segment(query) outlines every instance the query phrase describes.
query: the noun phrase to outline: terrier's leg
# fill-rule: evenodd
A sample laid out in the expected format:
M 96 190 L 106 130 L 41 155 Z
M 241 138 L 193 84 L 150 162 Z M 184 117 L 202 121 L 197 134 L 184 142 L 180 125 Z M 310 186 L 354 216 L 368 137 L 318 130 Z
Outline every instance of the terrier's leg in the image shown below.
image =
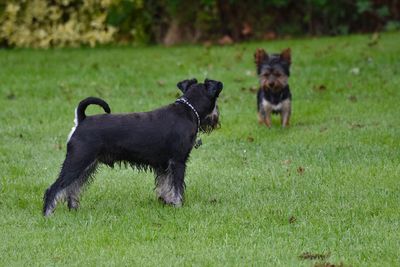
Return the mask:
M 282 127 L 286 127 L 289 126 L 289 122 L 291 114 L 291 103 L 290 99 L 287 99 L 283 101 L 282 104 L 281 119 Z
M 269 108 L 266 109 L 265 122 L 266 126 L 269 128 L 270 128 L 272 124 L 271 120 L 272 108 L 267 107 Z

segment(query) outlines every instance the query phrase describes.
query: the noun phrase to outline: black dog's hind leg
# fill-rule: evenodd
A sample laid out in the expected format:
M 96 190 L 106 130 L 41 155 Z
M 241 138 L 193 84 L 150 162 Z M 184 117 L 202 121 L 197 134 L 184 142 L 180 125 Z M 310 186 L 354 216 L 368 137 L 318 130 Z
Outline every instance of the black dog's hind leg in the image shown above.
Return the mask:
M 166 171 L 160 170 L 156 170 L 156 192 L 159 198 L 167 204 L 171 204 L 176 207 L 180 207 L 183 201 L 185 184 L 184 181 L 184 176 L 186 167 L 185 163 L 177 162 L 179 161 L 169 160 L 168 167 Z
M 93 163 L 88 166 L 76 181 L 66 188 L 66 192 L 67 198 L 68 207 L 70 210 L 79 208 L 79 196 L 81 192 L 82 187 L 86 184 L 88 180 L 97 167 L 97 161 L 94 161 Z
M 68 148 L 66 158 L 62 166 L 61 171 L 58 178 L 46 191 L 44 197 L 43 216 L 49 216 L 53 212 L 57 204 L 57 202 L 62 201 L 67 197 L 68 191 L 67 189 L 75 183 L 79 184 L 80 183 L 79 179 L 85 176 L 85 172 L 87 172 L 92 164 L 95 164 L 95 157 L 89 150 L 81 149 L 77 150 Z M 70 193 L 73 191 L 76 192 L 74 189 Z

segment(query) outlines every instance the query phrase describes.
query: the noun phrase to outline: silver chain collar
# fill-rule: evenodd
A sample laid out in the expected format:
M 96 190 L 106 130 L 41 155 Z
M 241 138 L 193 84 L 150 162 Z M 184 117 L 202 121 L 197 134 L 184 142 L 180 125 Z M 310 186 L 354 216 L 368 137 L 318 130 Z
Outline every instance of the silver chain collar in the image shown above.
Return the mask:
M 184 103 L 186 105 L 193 111 L 197 118 L 197 133 L 199 133 L 200 127 L 200 118 L 198 113 L 194 107 L 190 104 L 186 98 L 182 97 L 178 99 L 177 98 L 176 102 Z
M 200 132 L 200 118 L 198 113 L 196 109 L 190 104 L 186 98 L 182 97 L 178 99 L 177 98 L 176 102 L 185 104 L 186 105 L 193 111 L 197 118 L 197 131 L 196 135 L 198 135 Z M 195 148 L 197 149 L 198 148 L 202 145 L 202 141 L 199 137 L 195 142 L 194 147 Z

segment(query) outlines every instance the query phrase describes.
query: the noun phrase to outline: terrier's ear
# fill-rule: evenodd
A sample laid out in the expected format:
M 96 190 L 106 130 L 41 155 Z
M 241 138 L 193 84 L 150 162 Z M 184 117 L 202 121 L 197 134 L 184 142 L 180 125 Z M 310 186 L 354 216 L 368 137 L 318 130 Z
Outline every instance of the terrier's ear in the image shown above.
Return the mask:
M 223 83 L 219 81 L 207 79 L 205 79 L 204 83 L 210 96 L 214 97 L 218 97 L 223 88 Z
M 280 59 L 286 61 L 290 66 L 291 62 L 291 50 L 292 49 L 289 48 L 285 49 L 281 52 L 280 57 Z
M 190 87 L 192 85 L 197 83 L 197 81 L 194 77 L 193 79 L 189 79 L 181 81 L 177 84 L 177 87 L 183 92 L 181 93 L 185 93 Z
M 255 53 L 254 54 L 255 63 L 258 68 L 262 63 L 264 61 L 268 59 L 268 55 L 265 50 L 261 48 L 257 48 Z

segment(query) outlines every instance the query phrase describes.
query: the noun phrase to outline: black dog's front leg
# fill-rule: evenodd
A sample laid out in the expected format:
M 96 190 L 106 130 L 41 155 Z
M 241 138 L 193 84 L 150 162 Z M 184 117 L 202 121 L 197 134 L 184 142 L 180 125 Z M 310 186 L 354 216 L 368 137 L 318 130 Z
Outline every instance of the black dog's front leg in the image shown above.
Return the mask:
M 170 160 L 166 171 L 158 171 L 156 179 L 156 192 L 159 198 L 167 204 L 171 204 L 177 207 L 182 206 L 185 185 L 184 181 L 185 167 L 186 169 L 185 163 L 178 162 L 173 160 Z

